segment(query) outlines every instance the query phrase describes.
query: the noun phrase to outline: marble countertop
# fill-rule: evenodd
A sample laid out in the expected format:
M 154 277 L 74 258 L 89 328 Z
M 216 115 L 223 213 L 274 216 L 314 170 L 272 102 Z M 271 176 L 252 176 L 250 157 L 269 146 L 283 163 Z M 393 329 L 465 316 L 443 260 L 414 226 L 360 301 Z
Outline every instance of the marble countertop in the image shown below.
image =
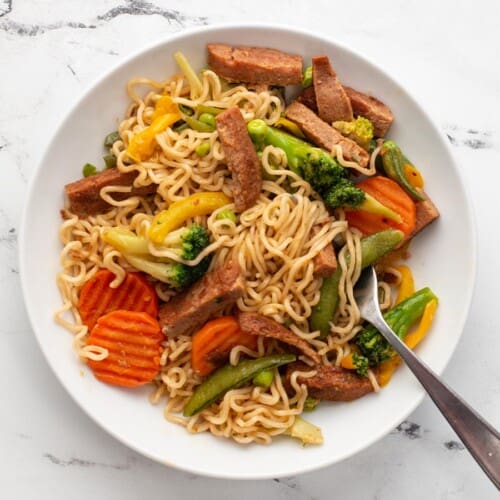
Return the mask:
M 34 339 L 22 300 L 17 259 L 17 233 L 28 184 L 45 146 L 68 106 L 98 75 L 136 48 L 191 26 L 236 22 L 280 22 L 330 36 L 363 53 L 394 76 L 424 104 L 453 146 L 474 205 L 478 231 L 478 279 L 470 313 L 461 342 L 443 377 L 493 424 L 500 427 L 500 392 L 498 307 L 500 268 L 496 250 L 500 245 L 500 229 L 492 204 L 498 197 L 495 181 L 500 181 L 500 65 L 496 62 L 500 45 L 499 3 L 487 0 L 428 2 L 393 0 L 382 2 L 314 2 L 271 1 L 257 0 L 245 3 L 231 1 L 203 2 L 192 0 L 104 0 L 100 1 L 0 0 L 0 357 L 1 375 L 0 448 L 0 499 L 85 499 L 188 498 L 289 499 L 327 499 L 338 493 L 344 499 L 497 499 L 497 493 L 428 399 L 393 432 L 363 452 L 335 466 L 301 476 L 265 481 L 243 482 L 208 479 L 174 470 L 145 459 L 105 434 L 75 404 L 56 381 Z

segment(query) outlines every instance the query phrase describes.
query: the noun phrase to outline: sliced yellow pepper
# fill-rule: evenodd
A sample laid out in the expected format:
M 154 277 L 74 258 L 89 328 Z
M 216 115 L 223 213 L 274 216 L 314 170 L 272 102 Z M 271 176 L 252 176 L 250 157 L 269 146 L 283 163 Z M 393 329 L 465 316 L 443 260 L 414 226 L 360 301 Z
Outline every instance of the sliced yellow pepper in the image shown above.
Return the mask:
M 404 265 L 394 266 L 401 274 L 401 282 L 399 288 L 398 293 L 395 304 L 396 305 L 411 296 L 415 293 L 415 288 L 413 276 L 411 271 L 409 267 Z
M 412 165 L 408 163 L 403 166 L 404 175 L 412 187 L 419 188 L 424 188 L 424 181 L 423 177 L 417 168 Z
M 341 366 L 346 369 L 350 370 L 354 370 L 356 368 L 354 364 L 353 355 L 355 353 L 349 353 L 349 354 L 343 357 L 341 361 Z
M 144 161 L 152 156 L 157 146 L 156 136 L 164 131 L 181 118 L 181 114 L 177 106 L 169 96 L 162 96 L 157 102 L 155 106 L 155 110 L 153 114 L 153 120 L 151 124 L 143 130 L 132 137 L 126 151 L 127 156 L 137 162 Z
M 221 192 L 204 192 L 202 193 L 197 193 L 173 203 L 165 210 L 156 215 L 149 230 L 149 236 L 150 240 L 156 243 L 161 244 L 168 233 L 182 226 L 187 219 L 197 216 L 210 214 L 217 209 L 231 203 L 231 199 Z
M 429 330 L 433 320 L 437 306 L 437 301 L 432 299 L 426 306 L 420 322 L 418 328 L 406 336 L 404 340 L 407 346 L 412 349 L 416 347 L 426 335 Z M 390 359 L 384 362 L 379 365 L 379 384 L 384 387 L 390 380 L 394 372 L 399 365 L 401 361 L 400 357 L 396 355 Z
M 276 121 L 275 126 L 278 128 L 284 129 L 289 132 L 293 135 L 302 139 L 305 139 L 305 136 L 302 131 L 295 123 L 288 119 L 284 117 L 281 117 Z

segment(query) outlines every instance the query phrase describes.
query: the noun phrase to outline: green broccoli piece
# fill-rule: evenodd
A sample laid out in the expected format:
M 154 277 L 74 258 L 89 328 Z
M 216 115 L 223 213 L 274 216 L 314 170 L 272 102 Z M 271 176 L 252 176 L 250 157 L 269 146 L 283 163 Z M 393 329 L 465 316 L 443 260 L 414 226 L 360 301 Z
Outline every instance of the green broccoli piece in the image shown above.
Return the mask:
M 372 123 L 364 117 L 358 116 L 355 120 L 349 121 L 336 121 L 331 125 L 345 136 L 351 139 L 364 149 L 368 151 L 371 149 L 372 144 L 372 140 L 374 136 L 374 128 Z
M 413 323 L 421 317 L 427 304 L 432 300 L 437 300 L 437 298 L 429 288 L 423 288 L 384 314 L 384 318 L 387 323 L 402 340 L 405 337 Z M 354 342 L 359 347 L 361 355 L 365 358 L 368 365 L 373 366 L 377 365 L 391 358 L 395 355 L 395 351 L 374 326 L 369 325 L 356 335 Z M 366 374 L 364 367 L 365 360 L 358 360 L 359 367 Z M 356 363 L 353 355 L 353 362 Z
M 348 206 L 354 208 L 359 208 L 366 198 L 366 194 L 352 183 L 348 178 L 348 171 L 339 164 L 336 159 L 323 150 L 287 133 L 268 125 L 262 120 L 257 119 L 249 122 L 247 126 L 250 135 L 257 149 L 261 150 L 268 144 L 282 149 L 286 154 L 289 168 L 298 175 L 305 179 L 330 207 Z
M 352 361 L 357 373 L 361 376 L 366 376 L 368 370 L 370 365 L 369 359 L 366 357 L 357 353 L 354 353 L 352 357 Z
M 119 227 L 106 230 L 103 235 L 104 241 L 116 248 L 132 266 L 167 284 L 177 290 L 182 290 L 202 277 L 208 269 L 211 259 L 210 255 L 201 260 L 198 264 L 193 266 L 177 262 L 169 259 L 153 256 L 149 252 L 147 239 L 136 235 L 131 231 Z M 167 249 L 185 260 L 194 260 L 202 250 L 209 245 L 209 235 L 206 229 L 197 223 L 190 226 L 181 228 L 168 234 L 161 249 Z

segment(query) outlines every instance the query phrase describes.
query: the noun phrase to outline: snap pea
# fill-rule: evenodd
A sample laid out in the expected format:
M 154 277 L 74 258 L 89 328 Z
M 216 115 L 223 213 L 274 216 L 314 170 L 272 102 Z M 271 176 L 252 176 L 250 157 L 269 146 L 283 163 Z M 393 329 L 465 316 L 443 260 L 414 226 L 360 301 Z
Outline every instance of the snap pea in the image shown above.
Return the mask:
M 262 371 L 255 376 L 252 381 L 254 385 L 261 387 L 266 389 L 270 387 L 274 379 L 274 374 L 273 370 L 269 369 Z
M 208 132 L 206 133 L 213 132 L 215 129 L 215 125 L 210 125 L 187 115 L 183 118 L 190 128 L 198 132 Z
M 312 70 L 312 66 L 308 66 L 310 67 L 305 68 L 303 72 L 302 81 L 302 87 L 305 88 L 312 86 L 313 82 Z
M 222 112 L 223 111 L 225 111 L 223 109 L 210 106 L 203 105 L 199 105 L 195 108 L 200 114 L 207 113 L 216 116 Z
M 104 146 L 109 148 L 112 147 L 115 142 L 121 139 L 119 134 L 118 131 L 115 131 L 110 133 L 105 137 L 104 142 Z
M 180 104 L 179 107 L 180 111 L 184 114 L 190 116 L 191 116 L 194 114 L 194 110 L 191 108 L 182 104 Z
M 321 331 L 320 338 L 324 338 L 330 333 L 330 323 L 333 319 L 339 303 L 339 285 L 342 274 L 343 273 L 339 265 L 335 272 L 324 279 L 320 291 L 320 299 L 317 305 L 313 307 L 309 322 L 311 330 L 317 330 Z M 361 267 L 364 268 L 372 264 L 393 249 L 403 241 L 404 236 L 401 231 L 393 229 L 388 229 L 373 234 L 366 237 L 361 240 L 361 252 L 362 258 Z M 347 255 L 345 259 L 349 262 L 351 256 Z
M 260 372 L 290 363 L 296 360 L 296 356 L 292 354 L 276 354 L 260 358 L 244 360 L 235 366 L 227 365 L 219 369 L 204 381 L 195 391 L 187 403 L 183 411 L 184 416 L 189 417 L 201 411 L 221 397 L 228 391 L 232 389 L 240 386 L 250 381 Z
M 384 141 L 381 152 L 382 164 L 384 170 L 387 175 L 401 186 L 414 200 L 421 201 L 425 201 L 425 199 L 410 183 L 406 177 L 404 170 L 405 164 L 411 164 L 407 158 L 406 158 L 397 144 L 392 141 Z
M 176 133 L 180 133 L 184 130 L 190 127 L 188 125 L 185 121 L 181 120 L 175 123 L 177 123 L 178 124 L 174 125 L 173 129 Z

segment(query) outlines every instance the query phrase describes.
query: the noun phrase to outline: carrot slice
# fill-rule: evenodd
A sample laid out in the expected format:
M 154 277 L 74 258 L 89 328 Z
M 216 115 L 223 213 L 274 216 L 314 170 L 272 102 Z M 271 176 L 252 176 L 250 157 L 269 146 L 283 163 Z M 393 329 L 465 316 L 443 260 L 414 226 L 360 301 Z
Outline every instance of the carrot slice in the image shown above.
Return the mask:
M 346 219 L 351 226 L 360 230 L 365 236 L 391 227 L 400 230 L 408 237 L 414 230 L 416 222 L 416 207 L 414 202 L 408 194 L 394 181 L 386 177 L 380 176 L 376 176 L 367 179 L 357 184 L 357 187 L 361 189 L 375 198 L 381 203 L 394 211 L 400 215 L 402 219 L 400 223 L 390 220 L 383 216 L 370 213 L 364 210 L 346 210 Z
M 206 376 L 226 362 L 233 347 L 238 345 L 242 345 L 254 350 L 257 348 L 258 337 L 249 333 L 245 333 L 240 330 L 238 320 L 233 316 L 224 316 L 208 322 L 193 336 L 192 343 L 191 359 L 193 368 L 196 373 L 202 376 Z
M 101 269 L 90 280 L 85 283 L 80 292 L 78 307 L 82 321 L 91 331 L 95 325 L 99 317 L 112 311 L 121 309 L 126 310 L 144 312 L 155 318 L 158 314 L 158 299 L 153 286 L 139 273 L 127 273 L 123 282 L 117 288 L 111 288 L 110 283 L 115 279 L 115 275 L 107 269 Z
M 109 384 L 127 387 L 135 387 L 151 382 L 160 370 L 161 343 L 165 338 L 157 320 L 146 313 L 142 312 L 122 310 L 115 310 L 99 318 L 87 340 L 87 346 L 98 346 L 108 349 L 108 356 L 100 361 L 88 359 L 88 364 L 93 371 L 96 378 L 101 381 Z

